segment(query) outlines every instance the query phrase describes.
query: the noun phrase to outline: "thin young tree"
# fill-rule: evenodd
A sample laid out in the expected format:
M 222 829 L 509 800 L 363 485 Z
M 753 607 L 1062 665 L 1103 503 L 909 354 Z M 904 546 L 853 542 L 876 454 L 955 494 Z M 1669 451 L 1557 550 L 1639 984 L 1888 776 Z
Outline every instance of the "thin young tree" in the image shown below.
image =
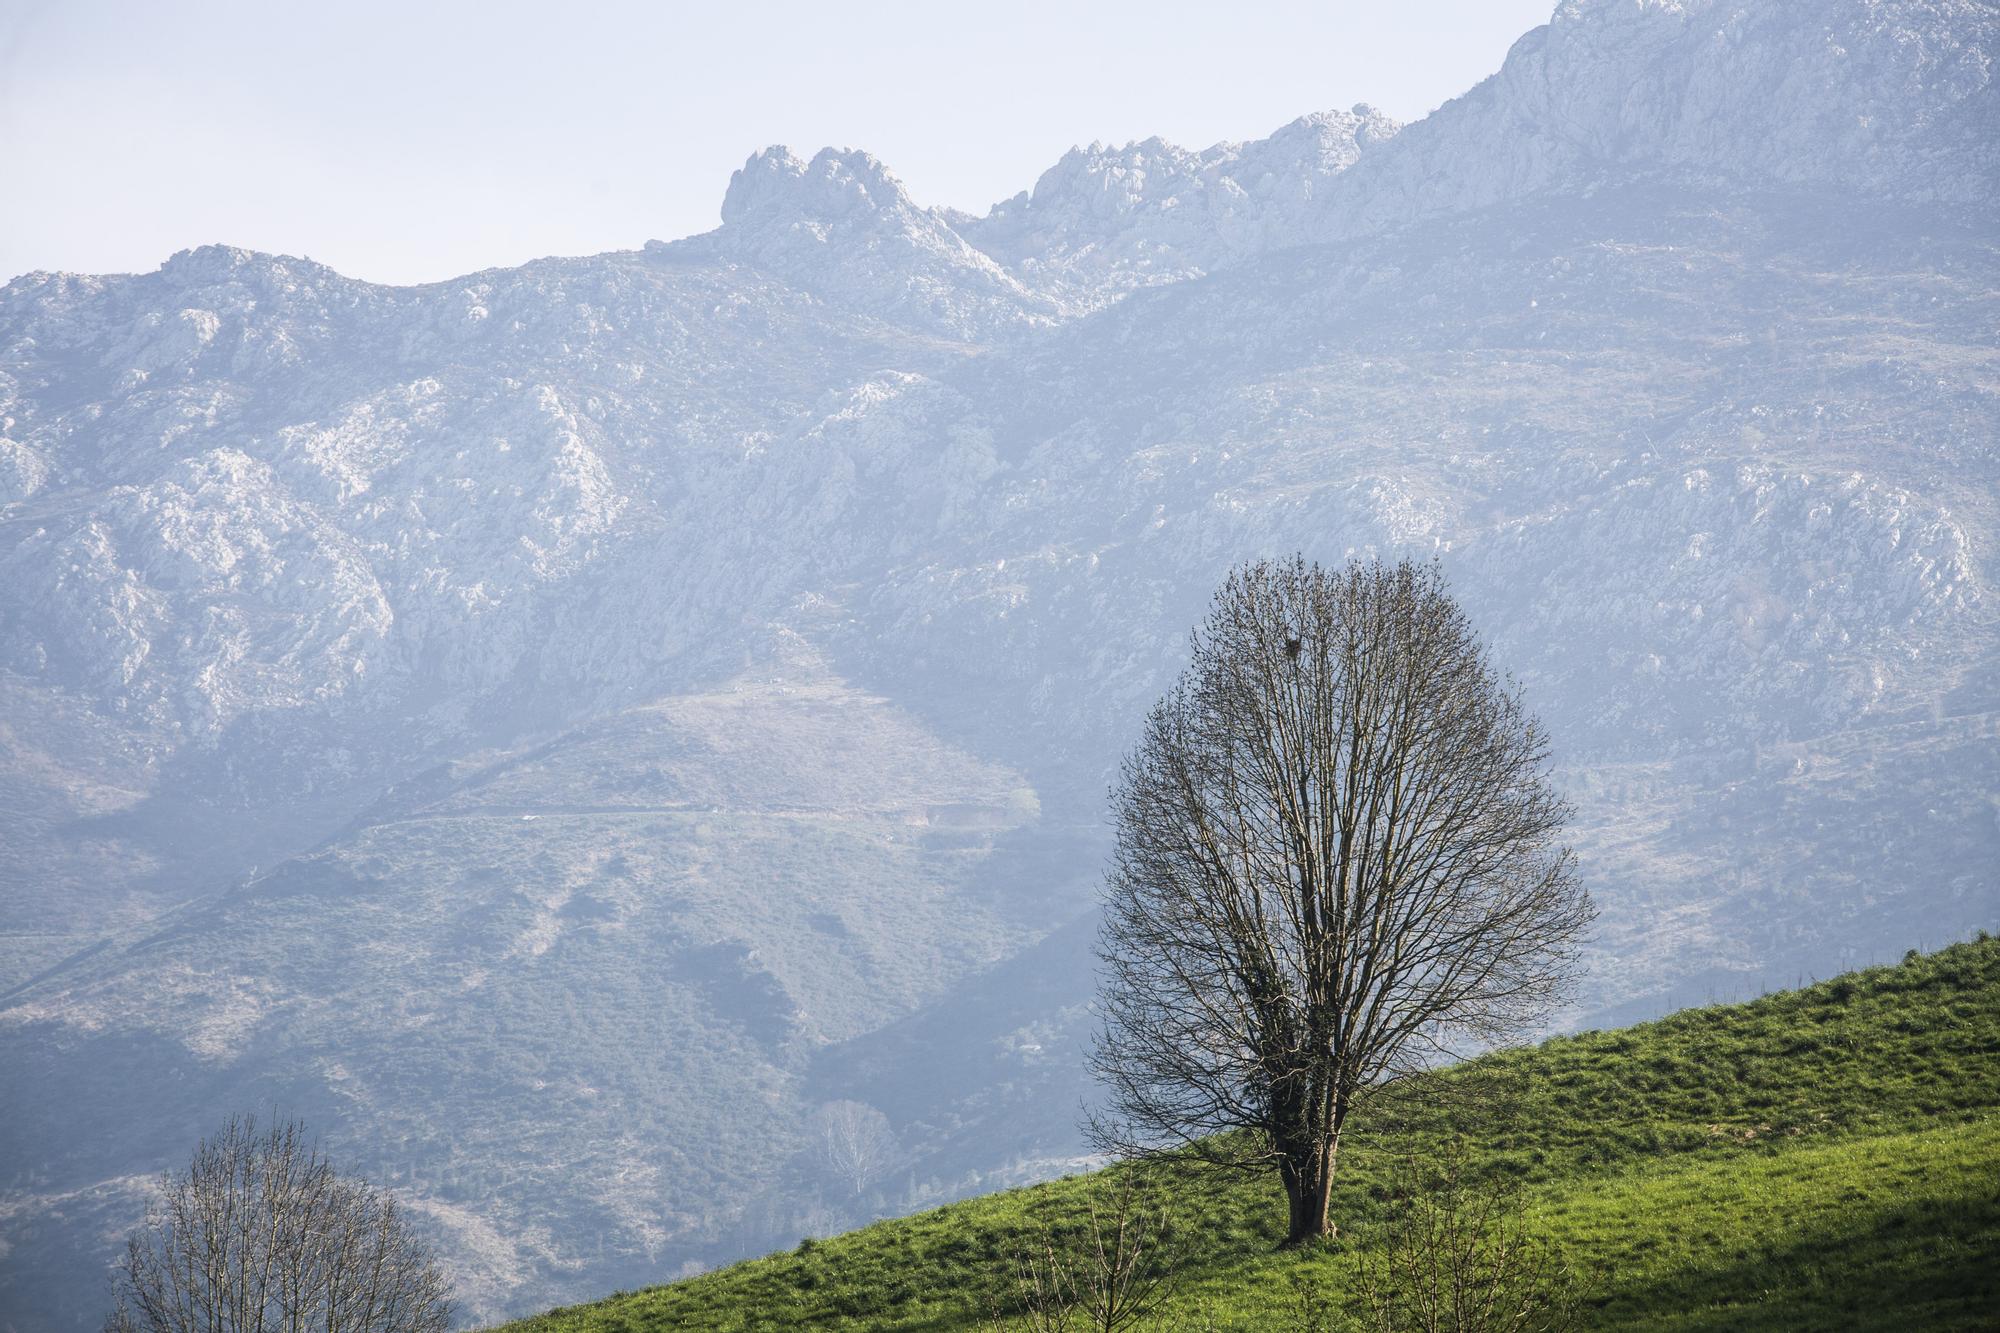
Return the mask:
M 199 1145 L 186 1171 L 166 1174 L 144 1228 L 132 1238 L 114 1276 L 116 1307 L 106 1323 L 107 1333 L 257 1333 L 267 1330 L 313 1330 L 317 1333 L 446 1333 L 453 1319 L 448 1284 L 430 1249 L 408 1226 L 392 1195 L 340 1175 L 296 1122 L 278 1122 L 261 1131 L 253 1117 L 237 1117 Z
M 1430 1154 L 1407 1157 L 1398 1168 L 1378 1243 L 1360 1265 L 1350 1303 L 1358 1333 L 1565 1333 L 1579 1325 L 1583 1288 L 1578 1276 L 1524 1208 L 1521 1187 L 1505 1178 L 1475 1181 L 1464 1144 L 1452 1140 Z
M 830 1175 L 857 1197 L 894 1161 L 897 1146 L 888 1118 L 874 1107 L 854 1100 L 839 1100 L 822 1105 L 813 1117 L 811 1147 L 814 1159 Z
M 1190 665 L 1153 710 L 1111 796 L 1116 839 L 1100 943 L 1102 1029 L 1092 1057 L 1110 1103 L 1093 1128 L 1103 1146 L 1132 1154 L 1182 1149 L 1216 1165 L 1277 1170 L 1289 1200 L 1288 1244 L 1329 1233 L 1329 1196 L 1344 1128 L 1370 1093 L 1476 1044 L 1502 1041 L 1541 1021 L 1567 990 L 1593 909 L 1560 838 L 1569 811 L 1547 777 L 1548 741 L 1515 689 L 1497 673 L 1435 565 L 1356 563 L 1334 572 L 1297 558 L 1249 565 L 1231 573 L 1192 639 Z
M 1017 1257 L 1017 1283 L 1021 1318 L 1033 1333 L 1119 1333 L 1153 1324 L 1177 1288 L 1182 1247 L 1164 1203 L 1129 1169 L 1112 1183 L 1102 1174 L 1084 1188 L 1086 1226 L 1081 1230 L 1049 1224 L 1029 1249 Z

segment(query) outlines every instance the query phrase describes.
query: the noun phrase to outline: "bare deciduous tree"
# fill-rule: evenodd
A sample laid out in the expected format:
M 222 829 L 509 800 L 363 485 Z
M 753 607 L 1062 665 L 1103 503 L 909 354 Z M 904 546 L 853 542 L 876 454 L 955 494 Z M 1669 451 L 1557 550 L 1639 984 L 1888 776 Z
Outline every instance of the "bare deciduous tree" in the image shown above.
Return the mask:
M 117 1306 L 105 1325 L 108 1333 L 290 1333 L 445 1333 L 453 1318 L 447 1283 L 428 1246 L 408 1229 L 392 1195 L 339 1175 L 297 1123 L 277 1123 L 261 1131 L 253 1117 L 233 1118 L 216 1137 L 202 1141 L 185 1172 L 167 1174 L 144 1229 L 132 1238 L 114 1277 Z
M 1546 779 L 1547 741 L 1513 689 L 1497 675 L 1435 566 L 1355 564 L 1335 573 L 1298 559 L 1233 572 L 1193 636 L 1190 666 L 1151 712 L 1112 797 L 1117 838 L 1100 946 L 1102 1027 L 1092 1064 L 1111 1092 L 1108 1113 L 1092 1126 L 1103 1145 L 1132 1154 L 1179 1147 L 1215 1164 L 1278 1170 L 1289 1200 L 1288 1244 L 1324 1234 L 1341 1133 L 1357 1104 L 1375 1090 L 1467 1047 L 1520 1033 L 1557 1003 L 1574 972 L 1576 942 L 1594 915 L 1559 838 L 1568 810 Z
M 1553 1246 L 1538 1234 L 1521 1208 L 1518 1190 L 1499 1183 L 1476 1184 L 1469 1178 L 1463 1147 L 1453 1143 L 1431 1157 L 1411 1157 L 1401 1164 L 1381 1242 L 1361 1268 L 1354 1305 L 1358 1324 L 1369 1333 L 1564 1333 L 1578 1324 L 1580 1285 Z
M 1035 1246 L 1017 1259 L 1018 1293 L 1026 1325 L 1037 1333 L 1063 1333 L 1086 1329 L 1104 1333 L 1137 1328 L 1154 1317 L 1173 1293 L 1178 1275 L 1178 1254 L 1167 1210 L 1129 1171 L 1111 1185 L 1100 1177 L 1085 1194 L 1087 1223 L 1080 1233 L 1068 1233 L 1052 1226 L 1046 1229 Z
M 857 1195 L 895 1161 L 896 1142 L 886 1115 L 873 1107 L 859 1101 L 841 1100 L 822 1105 L 813 1117 L 811 1144 L 813 1156 L 827 1172 Z

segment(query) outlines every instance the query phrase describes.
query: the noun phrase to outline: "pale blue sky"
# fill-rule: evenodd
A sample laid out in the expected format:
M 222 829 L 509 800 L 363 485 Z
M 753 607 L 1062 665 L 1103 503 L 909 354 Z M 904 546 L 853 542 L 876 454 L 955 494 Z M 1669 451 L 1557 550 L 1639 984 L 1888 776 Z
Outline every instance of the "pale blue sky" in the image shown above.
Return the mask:
M 1072 143 L 1160 136 L 1191 146 L 1262 135 L 1302 113 L 1367 101 L 1404 120 L 1419 116 L 1493 72 L 1516 37 L 1546 19 L 1554 0 L 1448 0 L 1190 5 L 1144 0 L 1099 4 L 875 4 L 407 3 L 271 0 L 0 0 L 0 280 L 31 269 L 146 271 L 177 249 L 214 241 L 311 256 L 359 278 L 416 282 L 553 253 L 592 253 L 710 229 L 730 173 L 756 148 L 782 142 L 805 154 L 827 144 L 868 148 L 923 200 L 979 211 L 1027 186 Z

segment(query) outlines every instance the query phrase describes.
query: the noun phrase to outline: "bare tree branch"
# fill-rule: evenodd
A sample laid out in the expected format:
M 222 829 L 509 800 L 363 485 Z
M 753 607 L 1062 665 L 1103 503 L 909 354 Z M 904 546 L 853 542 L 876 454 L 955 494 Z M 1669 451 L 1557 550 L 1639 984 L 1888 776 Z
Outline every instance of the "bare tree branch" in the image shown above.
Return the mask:
M 1171 1298 L 1178 1284 L 1181 1248 L 1166 1207 L 1134 1172 L 1126 1171 L 1113 1180 L 1100 1175 L 1085 1188 L 1087 1226 L 1077 1233 L 1050 1225 L 1016 1263 L 1018 1298 L 1026 1326 L 1037 1333 L 1061 1333 L 1084 1329 L 1113 1333 L 1148 1325 Z
M 1398 1169 L 1389 1213 L 1371 1260 L 1362 1266 L 1353 1302 L 1356 1322 L 1367 1333 L 1564 1333 L 1578 1325 L 1582 1285 L 1551 1244 L 1537 1234 L 1521 1204 L 1517 1187 L 1471 1180 L 1462 1143 L 1448 1142 L 1432 1154 L 1408 1157 Z
M 887 1117 L 877 1109 L 859 1101 L 841 1100 L 822 1105 L 812 1119 L 811 1151 L 818 1164 L 857 1196 L 895 1161 L 897 1145 Z
M 392 1195 L 340 1176 L 296 1122 L 281 1122 L 261 1131 L 253 1117 L 238 1117 L 199 1145 L 186 1171 L 166 1175 L 145 1227 L 131 1239 L 114 1278 L 116 1302 L 106 1333 L 445 1333 L 453 1321 L 448 1285 L 428 1246 L 407 1228 Z

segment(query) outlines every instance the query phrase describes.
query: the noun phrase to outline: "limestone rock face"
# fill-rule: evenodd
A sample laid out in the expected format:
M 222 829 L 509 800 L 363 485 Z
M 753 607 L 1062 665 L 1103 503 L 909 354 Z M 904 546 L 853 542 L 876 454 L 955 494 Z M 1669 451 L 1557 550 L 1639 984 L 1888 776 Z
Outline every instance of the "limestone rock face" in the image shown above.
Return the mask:
M 1191 152 L 1156 138 L 1115 148 L 1097 145 L 1072 150 L 1023 194 L 997 205 L 985 218 L 961 220 L 959 231 L 1029 283 L 1059 293 L 1069 305 L 1095 306 L 1135 288 L 1174 282 L 1261 252 L 1313 240 L 1314 202 L 1364 151 L 1391 138 L 1400 126 L 1364 104 L 1348 112 L 1325 112 L 1302 117 L 1263 140 Z
M 1323 223 L 1331 234 L 1349 235 L 1423 216 L 1473 209 L 1640 171 L 1679 174 L 1751 189 L 1800 186 L 1925 202 L 1991 207 L 2000 187 L 2000 104 L 1994 61 L 2000 53 L 2000 14 L 1975 0 L 1839 0 L 1805 7 L 1767 0 L 1564 0 L 1549 24 L 1522 37 L 1497 74 L 1431 116 L 1331 196 Z
M 755 154 L 732 178 L 722 206 L 723 227 L 711 237 L 715 252 L 763 267 L 800 285 L 888 320 L 959 337 L 990 335 L 1018 325 L 1047 324 L 1058 311 L 1053 302 L 1030 291 L 955 232 L 940 213 L 918 206 L 884 166 L 867 152 L 824 149 L 806 163 L 779 146 Z

